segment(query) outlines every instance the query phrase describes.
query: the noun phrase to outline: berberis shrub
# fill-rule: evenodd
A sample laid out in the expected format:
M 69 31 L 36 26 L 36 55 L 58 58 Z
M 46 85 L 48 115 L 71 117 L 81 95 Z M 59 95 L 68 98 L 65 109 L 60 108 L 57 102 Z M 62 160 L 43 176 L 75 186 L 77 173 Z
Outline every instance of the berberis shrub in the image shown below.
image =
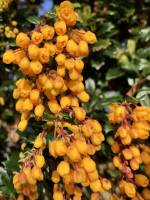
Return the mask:
M 150 112 L 148 90 L 149 86 L 145 84 L 149 80 L 148 59 L 149 48 L 146 43 L 149 39 L 150 27 L 143 28 L 148 24 L 148 18 L 139 26 L 142 33 L 138 33 L 138 10 L 134 1 L 129 1 L 130 8 L 127 8 L 123 1 L 114 2 L 96 1 L 86 4 L 72 3 L 68 1 L 63 1 L 55 9 L 53 13 L 46 13 L 44 17 L 27 17 L 28 21 L 36 25 L 31 29 L 30 25 L 25 32 L 18 30 L 14 34 L 15 44 L 9 46 L 3 53 L 2 60 L 5 66 L 17 68 L 15 84 L 12 95 L 15 100 L 15 110 L 21 114 L 17 120 L 17 132 L 20 136 L 17 148 L 19 154 L 15 156 L 10 156 L 9 160 L 3 163 L 3 168 L 1 184 L 2 198 L 22 200 L 50 199 L 59 200 L 79 200 L 84 199 L 97 200 L 101 199 L 112 200 L 126 199 L 137 200 L 150 200 L 149 182 L 150 170 L 150 149 L 149 142 L 150 120 Z M 126 31 L 126 42 L 122 34 L 123 24 Z M 148 3 L 142 4 L 141 9 L 146 8 Z M 4 105 L 4 100 L 1 96 L 1 105 Z M 17 26 L 16 20 L 12 25 Z M 140 44 L 146 45 L 144 49 Z M 121 17 L 120 9 L 123 16 Z

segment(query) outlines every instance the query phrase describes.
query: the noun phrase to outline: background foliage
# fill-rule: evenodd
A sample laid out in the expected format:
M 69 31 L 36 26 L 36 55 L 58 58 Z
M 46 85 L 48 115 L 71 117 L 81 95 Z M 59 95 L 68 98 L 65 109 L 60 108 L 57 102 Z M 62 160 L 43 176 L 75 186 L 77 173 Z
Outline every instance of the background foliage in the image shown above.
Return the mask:
M 112 138 L 111 136 L 113 129 L 106 119 L 107 107 L 111 102 L 132 101 L 136 101 L 144 105 L 150 105 L 150 18 L 150 0 L 92 0 L 83 0 L 81 1 L 72 1 L 81 16 L 77 27 L 83 26 L 85 30 L 90 29 L 96 33 L 98 41 L 91 49 L 89 57 L 85 58 L 86 66 L 84 72 L 85 82 L 87 90 L 91 96 L 90 102 L 84 105 L 89 115 L 99 120 L 104 126 L 107 141 L 103 144 L 102 151 L 96 156 L 106 177 L 113 179 L 119 177 L 119 172 L 115 171 L 112 172 L 110 144 Z M 12 172 L 17 171 L 18 167 L 17 163 L 19 150 L 19 144 L 25 141 L 29 141 L 28 149 L 35 136 L 36 132 L 40 130 L 40 124 L 37 125 L 32 119 L 29 127 L 24 135 L 20 137 L 16 132 L 16 126 L 18 115 L 15 111 L 14 104 L 12 97 L 12 92 L 15 82 L 21 75 L 15 66 L 5 66 L 0 59 L 0 96 L 4 98 L 5 104 L 0 106 L 0 176 L 0 190 L 6 198 L 14 198 L 15 192 L 11 182 Z M 4 50 L 14 46 L 14 38 L 10 38 L 6 37 L 5 30 L 5 26 L 11 26 L 11 20 L 17 20 L 19 31 L 26 31 L 34 27 L 36 23 L 40 23 L 44 20 L 51 20 L 52 16 L 49 12 L 42 18 L 38 16 L 38 11 L 41 5 L 42 1 L 38 0 L 32 1 L 22 1 L 16 0 L 11 3 L 9 8 L 0 14 L 0 56 L 2 56 Z M 47 178 L 44 185 L 39 186 L 41 192 L 43 187 L 47 188 L 51 181 Z M 44 199 L 45 194 L 41 193 L 40 199 Z M 48 197 L 51 190 L 46 190 Z M 54 1 L 55 5 L 60 1 Z M 54 163 L 50 159 L 49 163 Z M 46 176 L 48 172 L 45 172 L 45 177 Z M 44 118 L 47 120 L 47 116 Z M 50 138 L 50 133 L 48 137 Z

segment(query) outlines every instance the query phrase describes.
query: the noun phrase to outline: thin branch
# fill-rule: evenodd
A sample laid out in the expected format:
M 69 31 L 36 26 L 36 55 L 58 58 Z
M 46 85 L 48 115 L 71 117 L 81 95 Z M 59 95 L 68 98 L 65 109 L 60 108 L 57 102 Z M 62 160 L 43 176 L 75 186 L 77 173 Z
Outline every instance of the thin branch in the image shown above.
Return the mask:
M 132 86 L 126 94 L 126 95 L 130 97 L 135 95 L 137 92 L 147 80 L 146 78 L 140 80 Z

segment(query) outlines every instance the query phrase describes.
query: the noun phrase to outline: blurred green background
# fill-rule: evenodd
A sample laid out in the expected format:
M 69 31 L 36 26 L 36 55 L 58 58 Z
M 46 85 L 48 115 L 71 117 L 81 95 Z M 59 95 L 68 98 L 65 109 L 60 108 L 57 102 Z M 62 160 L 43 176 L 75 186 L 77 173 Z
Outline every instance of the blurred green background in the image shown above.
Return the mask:
M 103 157 L 103 161 L 107 162 L 111 160 L 111 152 L 109 151 L 108 142 L 112 128 L 106 119 L 107 106 L 113 102 L 131 101 L 138 102 L 144 105 L 150 106 L 150 0 L 83 0 L 77 1 L 73 0 L 74 6 L 80 15 L 79 23 L 77 24 L 78 28 L 82 27 L 86 30 L 91 30 L 97 35 L 97 43 L 91 47 L 89 57 L 85 59 L 86 66 L 84 70 L 84 75 L 86 88 L 91 96 L 90 102 L 84 105 L 89 115 L 96 118 L 104 125 L 104 129 L 106 136 L 106 141 L 102 149 L 102 155 L 97 155 Z M 0 189 L 7 198 L 13 199 L 15 192 L 10 181 L 13 170 L 17 170 L 17 163 L 20 140 L 28 140 L 28 133 L 20 139 L 20 137 L 16 132 L 16 126 L 19 115 L 15 112 L 14 101 L 12 97 L 12 93 L 15 82 L 21 75 L 16 66 L 3 64 L 1 59 L 4 51 L 10 47 L 13 48 L 15 45 L 15 37 L 8 34 L 8 28 L 12 31 L 16 28 L 20 31 L 27 31 L 33 28 L 38 21 L 42 19 L 49 21 L 55 5 L 62 1 L 20 0 L 14 0 L 4 9 L 0 8 L 0 95 L 4 100 L 4 106 L 2 101 L 0 104 L 0 172 L 1 176 L 0 183 Z M 33 131 L 33 127 L 37 125 L 32 123 L 29 133 Z M 16 21 L 17 25 L 13 26 L 11 21 Z M 114 174 L 107 174 L 113 178 Z M 45 199 L 41 195 L 41 199 Z M 5 0 L 9 3 L 10 0 Z

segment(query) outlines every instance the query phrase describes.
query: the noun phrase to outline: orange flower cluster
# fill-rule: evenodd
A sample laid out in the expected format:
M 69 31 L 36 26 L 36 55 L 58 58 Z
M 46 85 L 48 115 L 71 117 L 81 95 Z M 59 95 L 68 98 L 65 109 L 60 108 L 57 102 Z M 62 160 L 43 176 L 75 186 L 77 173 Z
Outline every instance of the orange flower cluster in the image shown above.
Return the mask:
M 17 129 L 22 132 L 27 128 L 30 117 L 34 115 L 37 120 L 41 120 L 46 108 L 49 108 L 49 112 L 54 115 L 54 121 L 47 123 L 47 128 L 54 132 L 54 139 L 48 144 L 49 148 L 49 154 L 55 158 L 61 157 L 62 161 L 58 164 L 57 169 L 53 171 L 51 179 L 54 183 L 54 189 L 53 200 L 63 200 L 65 195 L 67 195 L 75 200 L 80 200 L 82 197 L 82 187 L 90 187 L 92 192 L 91 197 L 92 200 L 98 197 L 100 192 L 109 190 L 112 187 L 110 181 L 99 176 L 95 161 L 90 157 L 101 149 L 101 144 L 104 140 L 104 136 L 102 132 L 102 128 L 98 121 L 90 118 L 86 116 L 86 111 L 80 106 L 80 102 L 88 102 L 90 97 L 86 92 L 84 87 L 83 80 L 82 71 L 84 67 L 83 57 L 88 56 L 89 50 L 88 44 L 92 44 L 96 42 L 96 38 L 95 34 L 89 31 L 79 30 L 74 28 L 78 20 L 78 16 L 69 0 L 61 3 L 56 12 L 57 18 L 53 26 L 45 25 L 37 27 L 30 33 L 19 33 L 16 38 L 16 44 L 19 48 L 15 50 L 7 50 L 3 56 L 3 62 L 7 64 L 18 64 L 19 70 L 26 76 L 16 81 L 16 88 L 14 89 L 13 96 L 17 100 L 16 105 L 16 110 L 21 113 L 21 118 Z M 38 198 L 37 187 L 36 182 L 43 180 L 43 174 L 41 169 L 44 165 L 45 161 L 44 156 L 41 154 L 46 147 L 45 135 L 39 134 L 35 140 L 33 148 L 27 157 L 21 153 L 20 155 L 22 162 L 20 172 L 14 176 L 13 182 L 17 192 L 19 193 L 18 200 L 22 200 L 26 197 L 33 200 Z M 63 117 L 64 113 L 71 117 L 72 122 L 66 121 Z
M 115 136 L 116 140 L 112 143 L 111 148 L 113 153 L 115 154 L 113 158 L 113 165 L 117 168 L 123 173 L 127 180 L 121 180 L 119 184 L 120 191 L 128 197 L 133 199 L 137 199 L 137 195 L 140 195 L 140 199 L 149 199 L 146 196 L 149 190 L 148 188 L 143 190 L 142 196 L 136 192 L 136 187 L 141 187 L 146 188 L 149 184 L 149 178 L 146 176 L 149 176 L 150 151 L 150 147 L 139 143 L 141 143 L 149 138 L 150 124 L 150 119 L 149 115 L 150 109 L 149 107 L 137 106 L 125 103 L 126 104 L 114 104 L 110 106 L 110 112 L 108 115 L 109 122 L 121 124 L 116 131 Z M 141 164 L 145 166 L 144 174 L 139 173 L 138 171 L 140 168 Z
M 23 163 L 21 166 L 20 172 L 16 173 L 13 178 L 13 181 L 14 187 L 19 195 L 17 199 L 18 200 L 24 200 L 25 196 L 26 197 L 30 200 L 35 200 L 39 198 L 38 191 L 37 182 L 42 181 L 44 178 L 43 174 L 42 169 L 45 164 L 45 159 L 43 155 L 43 151 L 46 147 L 45 135 L 43 131 L 43 133 L 40 133 L 35 140 L 33 149 L 29 152 L 28 153 L 26 157 L 21 151 L 20 156 L 21 160 Z M 23 143 L 22 148 L 23 151 L 25 147 L 25 146 Z
M 16 40 L 16 44 L 19 48 L 15 50 L 7 50 L 3 56 L 3 62 L 7 64 L 13 63 L 18 65 L 20 71 L 24 74 L 34 78 L 35 81 L 31 81 L 27 78 L 22 78 L 16 82 L 16 89 L 14 89 L 13 97 L 18 100 L 16 104 L 16 110 L 21 113 L 21 120 L 18 126 L 19 131 L 23 131 L 26 129 L 30 115 L 33 112 L 36 118 L 41 118 L 47 105 L 52 113 L 56 114 L 67 106 L 79 106 L 79 101 L 85 102 L 89 102 L 89 96 L 84 89 L 83 78 L 81 74 L 84 67 L 83 57 L 88 55 L 89 50 L 88 45 L 96 42 L 96 38 L 95 34 L 89 31 L 81 31 L 73 28 L 77 21 L 77 13 L 74 11 L 73 6 L 69 1 L 63 1 L 57 9 L 57 14 L 58 18 L 53 27 L 46 24 L 37 28 L 28 34 L 22 32 L 17 35 Z M 43 98 L 47 97 L 47 102 L 43 102 Z M 78 41 L 73 39 L 78 37 Z
M 52 176 L 51 178 L 54 183 L 54 190 L 53 199 L 55 200 L 59 199 L 59 198 L 63 200 L 63 194 L 65 191 L 69 197 L 73 196 L 73 199 L 82 199 L 82 187 L 90 187 L 93 193 L 92 195 L 111 189 L 111 184 L 109 180 L 101 178 L 96 167 L 96 163 L 90 156 L 95 154 L 95 152 L 101 149 L 101 144 L 104 139 L 102 132 L 102 128 L 98 121 L 88 118 L 85 119 L 85 113 L 81 112 L 81 116 L 75 114 L 76 110 L 72 112 L 75 119 L 76 123 L 74 124 L 67 122 L 55 122 L 55 127 L 57 138 L 52 141 L 49 145 L 49 150 L 50 154 L 55 158 L 59 157 L 63 157 L 63 161 L 58 164 L 57 169 L 52 172 Z M 61 187 L 62 182 L 63 184 L 63 191 Z M 81 184 L 80 188 L 78 184 Z

